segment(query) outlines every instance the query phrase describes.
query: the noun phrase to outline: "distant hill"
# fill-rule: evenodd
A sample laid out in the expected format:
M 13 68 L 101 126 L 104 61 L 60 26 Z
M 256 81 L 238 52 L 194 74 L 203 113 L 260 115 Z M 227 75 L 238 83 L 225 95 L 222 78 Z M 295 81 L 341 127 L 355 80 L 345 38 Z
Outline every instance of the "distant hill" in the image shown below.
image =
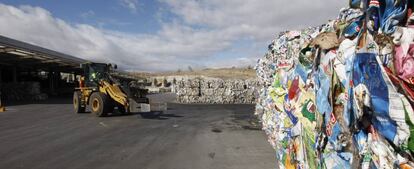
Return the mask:
M 129 74 L 135 77 L 147 77 L 168 76 L 202 76 L 218 78 L 227 79 L 247 79 L 256 78 L 256 72 L 254 69 L 240 68 L 222 68 L 218 69 L 207 69 L 190 71 L 186 71 L 164 72 L 157 73 L 137 72 L 130 72 Z

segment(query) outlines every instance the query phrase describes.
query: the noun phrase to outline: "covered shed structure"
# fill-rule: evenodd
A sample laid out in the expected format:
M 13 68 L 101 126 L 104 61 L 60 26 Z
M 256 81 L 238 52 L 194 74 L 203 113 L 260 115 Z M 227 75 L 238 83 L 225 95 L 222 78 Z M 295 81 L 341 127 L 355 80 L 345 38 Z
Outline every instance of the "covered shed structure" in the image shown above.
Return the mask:
M 0 35 L 0 80 L 1 98 L 4 100 L 15 100 L 19 101 L 26 100 L 30 101 L 35 100 L 44 99 L 45 96 L 68 94 L 72 92 L 77 80 L 77 75 L 81 74 L 80 64 L 87 62 L 87 60 L 31 44 L 6 37 Z

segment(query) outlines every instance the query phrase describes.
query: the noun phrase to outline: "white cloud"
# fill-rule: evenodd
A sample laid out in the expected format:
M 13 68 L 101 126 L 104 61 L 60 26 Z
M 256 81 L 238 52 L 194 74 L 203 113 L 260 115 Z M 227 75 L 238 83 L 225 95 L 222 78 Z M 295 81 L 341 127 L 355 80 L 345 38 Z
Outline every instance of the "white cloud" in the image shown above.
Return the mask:
M 176 15 L 169 20 L 160 19 L 161 28 L 157 33 L 151 34 L 127 33 L 104 29 L 82 24 L 70 24 L 60 19 L 53 17 L 51 13 L 42 8 L 27 6 L 16 7 L 0 4 L 0 23 L 8 23 L 0 25 L 0 34 L 55 50 L 95 61 L 117 63 L 121 68 L 133 70 L 148 70 L 159 71 L 185 69 L 189 64 L 195 67 L 212 67 L 248 65 L 253 65 L 256 59 L 261 55 L 260 50 L 266 48 L 267 43 L 271 41 L 275 34 L 286 29 L 297 28 L 325 23 L 329 18 L 335 18 L 341 6 L 346 6 L 345 2 L 340 2 L 328 0 L 291 0 L 287 1 L 277 0 L 248 0 L 244 1 L 236 0 L 160 0 L 164 5 L 163 12 Z M 223 57 L 222 61 L 211 61 L 211 57 L 225 51 L 238 50 L 239 59 L 235 59 Z M 252 41 L 252 46 L 240 48 L 236 46 L 237 42 L 243 40 Z M 131 7 L 136 9 L 137 0 Z
M 85 12 L 80 14 L 80 17 L 84 19 L 87 19 L 93 17 L 95 14 L 95 12 L 91 10 L 89 10 Z
M 340 8 L 345 6 L 347 2 L 343 1 L 321 0 L 247 0 L 243 1 L 237 0 L 188 0 L 184 1 L 180 0 L 161 0 L 172 7 L 171 11 L 182 19 L 183 23 L 190 25 L 196 25 L 207 26 L 212 29 L 220 29 L 218 30 L 228 29 L 233 36 L 241 36 L 261 40 L 268 40 L 271 35 L 281 31 L 294 28 L 298 29 L 309 26 L 313 26 L 323 24 L 329 19 L 335 19 Z
M 136 13 L 138 9 L 139 4 L 138 1 L 139 0 L 120 0 L 120 4 L 124 7 L 128 9 L 133 13 Z

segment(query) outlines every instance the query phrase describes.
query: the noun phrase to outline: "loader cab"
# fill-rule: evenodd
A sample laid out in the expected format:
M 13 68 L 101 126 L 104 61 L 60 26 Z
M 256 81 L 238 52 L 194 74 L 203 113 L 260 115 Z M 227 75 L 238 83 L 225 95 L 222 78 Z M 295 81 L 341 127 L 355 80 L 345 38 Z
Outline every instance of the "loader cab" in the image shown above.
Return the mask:
M 102 63 L 84 63 L 86 64 L 81 64 L 81 68 L 84 70 L 84 74 L 85 82 L 86 87 L 97 87 L 99 83 L 100 80 L 105 79 L 103 80 L 108 80 L 108 74 L 109 74 L 111 69 L 111 65 Z

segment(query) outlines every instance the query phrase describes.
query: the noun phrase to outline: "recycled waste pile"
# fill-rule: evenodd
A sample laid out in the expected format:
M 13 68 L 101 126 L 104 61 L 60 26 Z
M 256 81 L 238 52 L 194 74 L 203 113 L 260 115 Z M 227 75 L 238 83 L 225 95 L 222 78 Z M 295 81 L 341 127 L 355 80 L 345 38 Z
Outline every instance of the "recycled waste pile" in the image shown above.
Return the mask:
M 173 84 L 174 90 L 177 95 L 177 101 L 181 103 L 196 103 L 219 104 L 254 104 L 256 99 L 255 98 L 255 93 L 257 82 L 255 79 L 246 80 L 230 79 L 223 80 L 225 79 L 215 78 L 199 77 L 195 78 L 182 79 L 178 80 Z
M 256 106 L 256 112 L 263 125 L 263 129 L 268 136 L 268 140 L 275 149 L 278 160 L 279 168 L 414 168 L 414 110 L 414 26 L 413 1 L 403 0 L 369 0 L 361 1 L 351 0 L 349 8 L 343 8 L 337 18 L 322 26 L 309 28 L 299 31 L 288 31 L 280 33 L 268 47 L 268 51 L 263 58 L 259 59 L 256 68 L 260 88 Z
M 19 82 L 17 83 L 3 83 L 1 86 L 0 90 L 2 95 L 1 94 L 2 99 L 12 101 L 38 101 L 45 100 L 49 97 L 48 96 L 47 94 L 41 92 L 40 82 Z

